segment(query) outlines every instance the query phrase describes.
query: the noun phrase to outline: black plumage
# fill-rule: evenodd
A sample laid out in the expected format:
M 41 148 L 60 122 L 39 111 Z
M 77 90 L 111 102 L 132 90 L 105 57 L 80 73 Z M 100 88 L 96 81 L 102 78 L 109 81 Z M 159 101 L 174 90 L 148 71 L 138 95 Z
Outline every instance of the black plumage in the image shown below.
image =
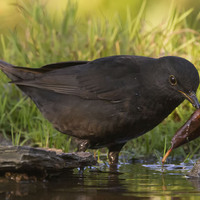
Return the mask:
M 58 131 L 75 137 L 79 140 L 78 151 L 84 151 L 88 148 L 94 149 L 108 146 L 110 163 L 117 163 L 119 151 L 128 140 L 139 136 L 154 128 L 165 118 L 186 98 L 197 108 L 199 108 L 199 104 L 195 95 L 199 82 L 199 76 L 197 71 L 193 64 L 183 58 L 170 56 L 157 59 L 139 56 L 134 56 L 123 55 L 102 58 L 91 61 L 77 61 L 50 64 L 37 69 L 17 67 L 4 62 L 0 60 L 0 68 L 12 81 L 15 84 L 33 100 L 42 113 L 53 125 Z

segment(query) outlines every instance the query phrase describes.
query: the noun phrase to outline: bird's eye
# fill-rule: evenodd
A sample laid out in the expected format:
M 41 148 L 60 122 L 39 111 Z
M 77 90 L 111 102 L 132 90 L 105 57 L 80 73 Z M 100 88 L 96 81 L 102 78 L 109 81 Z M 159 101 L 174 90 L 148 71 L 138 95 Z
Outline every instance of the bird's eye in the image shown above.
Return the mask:
M 177 81 L 174 75 L 170 75 L 169 77 L 169 81 L 171 85 L 175 86 L 177 83 Z

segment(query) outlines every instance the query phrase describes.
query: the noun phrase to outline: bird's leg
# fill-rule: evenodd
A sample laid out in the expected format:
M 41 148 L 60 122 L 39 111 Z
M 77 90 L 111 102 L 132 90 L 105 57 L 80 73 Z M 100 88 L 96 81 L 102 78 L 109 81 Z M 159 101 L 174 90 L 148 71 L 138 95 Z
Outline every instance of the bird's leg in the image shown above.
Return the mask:
M 118 163 L 118 159 L 120 151 L 124 145 L 125 143 L 121 144 L 116 144 L 109 147 L 108 160 L 109 158 L 109 164 L 113 166 L 116 165 L 116 167 Z
M 79 140 L 78 144 L 78 148 L 77 152 L 85 152 L 89 146 L 89 144 L 88 140 Z
M 89 146 L 89 144 L 88 140 L 78 140 L 78 148 L 77 152 L 85 152 Z M 82 177 L 83 176 L 84 168 L 85 167 L 80 167 L 79 173 Z

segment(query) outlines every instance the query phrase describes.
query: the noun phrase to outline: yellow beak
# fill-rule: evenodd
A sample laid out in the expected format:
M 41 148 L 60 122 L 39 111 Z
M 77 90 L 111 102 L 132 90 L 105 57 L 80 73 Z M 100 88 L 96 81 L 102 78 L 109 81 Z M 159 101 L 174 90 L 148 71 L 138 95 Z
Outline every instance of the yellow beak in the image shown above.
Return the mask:
M 200 109 L 200 106 L 197 98 L 195 92 L 191 92 L 190 94 L 187 94 L 180 90 L 179 91 L 180 93 L 184 95 L 187 100 L 192 103 L 193 106 L 198 109 L 199 107 Z

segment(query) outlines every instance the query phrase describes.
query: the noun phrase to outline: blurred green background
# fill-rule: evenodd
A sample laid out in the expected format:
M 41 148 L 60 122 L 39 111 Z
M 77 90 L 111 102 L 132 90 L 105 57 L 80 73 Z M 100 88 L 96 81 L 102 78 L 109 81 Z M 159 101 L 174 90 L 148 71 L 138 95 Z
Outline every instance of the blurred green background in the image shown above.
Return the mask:
M 97 18 L 101 20 L 108 20 L 112 22 L 114 16 L 118 15 L 124 20 L 126 20 L 126 15 L 127 9 L 129 10 L 131 15 L 134 17 L 137 15 L 143 2 L 142 0 L 124 0 L 122 1 L 118 0 L 114 1 L 110 0 L 74 0 L 70 2 L 77 2 L 78 6 L 77 16 L 77 20 L 86 21 L 92 19 Z M 189 22 L 191 27 L 195 28 L 199 27 L 199 13 L 200 5 L 197 0 L 151 0 L 147 0 L 145 8 L 145 17 L 146 25 L 155 26 L 164 23 L 169 16 L 170 8 L 173 4 L 175 8 L 183 12 L 187 10 L 192 9 L 192 13 L 187 19 Z M 24 5 L 30 5 L 36 2 L 33 0 L 0 0 L 0 21 L 1 25 L 0 27 L 1 31 L 17 28 L 25 28 L 24 20 L 22 16 L 20 8 L 15 5 L 23 6 Z M 36 0 L 42 7 L 46 7 L 47 13 L 51 18 L 56 16 L 59 20 L 65 11 L 69 0 Z
M 199 12 L 200 4 L 195 0 L 145 0 L 117 0 L 113 1 L 109 0 L 79 0 L 75 1 L 57 0 L 0 0 L 0 59 L 18 66 L 37 67 L 50 63 L 73 60 L 90 60 L 101 57 L 119 54 L 127 54 L 157 57 L 169 55 L 173 55 L 183 57 L 191 61 L 199 70 L 200 62 L 200 31 L 200 17 Z M 76 147 L 71 138 L 54 130 L 51 125 L 44 119 L 30 99 L 27 99 L 14 85 L 6 83 L 10 80 L 1 72 L 0 93 L 0 134 L 6 138 L 11 139 L 14 145 L 28 145 L 44 147 L 59 148 L 67 152 L 76 150 Z M 123 149 L 124 155 L 130 155 L 130 157 L 137 157 L 145 155 L 156 155 L 159 159 L 170 145 L 170 140 L 176 131 L 190 116 L 194 109 L 186 100 L 172 114 L 153 130 L 143 136 L 129 142 Z M 179 155 L 191 158 L 194 154 L 198 155 L 200 146 L 198 139 L 174 151 L 174 155 Z M 200 94 L 198 90 L 197 95 L 200 100 Z M 101 153 L 107 151 L 103 149 Z

